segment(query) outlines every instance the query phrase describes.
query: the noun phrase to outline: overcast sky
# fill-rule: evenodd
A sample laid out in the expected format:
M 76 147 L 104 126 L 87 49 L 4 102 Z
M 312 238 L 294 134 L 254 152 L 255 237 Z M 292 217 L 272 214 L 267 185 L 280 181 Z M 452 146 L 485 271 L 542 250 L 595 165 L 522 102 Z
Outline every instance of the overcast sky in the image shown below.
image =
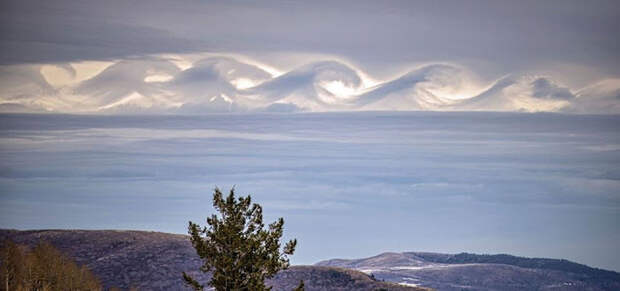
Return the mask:
M 566 66 L 589 73 L 586 77 L 564 76 L 568 79 L 592 78 L 604 75 L 617 77 L 620 72 L 620 42 L 618 36 L 620 12 L 618 1 L 332 1 L 262 1 L 258 4 L 252 1 L 77 1 L 2 1 L 1 62 L 5 64 L 28 62 L 62 62 L 80 60 L 119 58 L 156 53 L 215 52 L 233 52 L 247 54 L 271 60 L 290 54 L 328 54 L 346 58 L 373 70 L 386 71 L 411 63 L 444 61 L 470 64 L 483 74 L 506 73 L 525 70 L 560 70 Z M 283 58 L 277 63 L 289 67 L 290 60 Z M 561 75 L 571 72 L 556 72 Z
M 386 112 L 340 113 L 174 116 L 0 115 L 0 228 L 39 229 L 43 228 L 136 229 L 186 233 L 187 220 L 203 223 L 212 210 L 210 198 L 215 185 L 227 190 L 235 184 L 240 195 L 249 194 L 263 206 L 267 222 L 284 216 L 286 236 L 299 238 L 299 250 L 293 258 L 294 264 L 311 264 L 323 259 L 368 257 L 386 251 L 408 251 L 506 253 L 525 256 L 562 258 L 620 271 L 618 216 L 620 207 L 620 144 L 619 117 L 546 114 L 431 112 L 402 113 Z
M 6 89 L 12 84 L 40 79 L 41 65 L 54 64 L 76 71 L 75 64 L 81 61 L 110 61 L 159 57 L 163 55 L 188 56 L 192 54 L 232 55 L 264 64 L 286 73 L 308 63 L 327 60 L 338 60 L 373 78 L 379 83 L 387 82 L 422 65 L 439 63 L 457 66 L 467 72 L 468 91 L 460 87 L 458 97 L 476 97 L 504 76 L 543 76 L 578 98 L 580 89 L 595 87 L 595 98 L 608 100 L 598 106 L 570 101 L 549 106 L 523 106 L 537 101 L 509 101 L 520 105 L 480 107 L 474 110 L 551 111 L 609 113 L 609 102 L 617 107 L 620 84 L 620 43 L 618 38 L 620 11 L 618 1 L 260 1 L 167 1 L 163 0 L 143 1 L 34 1 L 2 1 L 0 12 L 0 63 L 3 67 L 0 76 L 3 86 L 0 97 L 6 112 L 18 105 L 32 110 L 72 111 L 101 111 L 103 107 L 107 109 L 137 91 L 142 99 L 154 97 L 155 92 L 145 98 L 138 88 L 98 107 L 84 108 L 75 95 L 93 99 L 97 98 L 71 87 L 66 89 L 51 83 L 52 91 L 36 86 Z M 166 87 L 166 106 L 195 103 L 196 95 L 170 100 L 169 96 L 188 93 Z M 274 102 L 289 103 L 306 110 L 326 110 L 324 106 L 311 106 L 299 101 L 287 99 L 292 92 L 284 90 Z M 369 109 L 427 110 L 401 103 L 397 106 L 373 106 Z M 151 101 L 136 102 L 137 96 L 133 96 L 134 103 L 153 109 Z M 37 64 L 29 73 L 24 73 L 23 67 L 24 63 Z M 240 97 L 218 91 L 237 102 Z M 63 98 L 65 108 L 53 102 Z M 40 98 L 45 94 L 52 96 L 54 101 Z M 353 92 L 358 96 L 367 86 Z M 330 91 L 339 97 L 346 97 L 340 92 Z M 49 71 L 44 79 L 50 83 Z

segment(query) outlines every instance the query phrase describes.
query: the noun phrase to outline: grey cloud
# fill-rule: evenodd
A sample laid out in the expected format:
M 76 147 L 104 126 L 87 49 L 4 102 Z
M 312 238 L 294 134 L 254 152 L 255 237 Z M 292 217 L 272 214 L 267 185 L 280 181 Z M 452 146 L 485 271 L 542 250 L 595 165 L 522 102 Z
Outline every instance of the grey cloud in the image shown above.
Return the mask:
M 427 91 L 419 91 L 419 84 L 425 82 L 436 82 L 445 86 L 442 76 L 458 74 L 458 70 L 454 67 L 446 65 L 430 65 L 410 72 L 390 81 L 377 86 L 368 92 L 360 95 L 354 102 L 358 105 L 368 106 L 375 108 L 398 110 L 400 108 L 411 108 L 408 110 L 420 110 L 433 109 L 439 107 L 443 102 L 431 93 Z
M 142 95 L 142 101 L 114 106 L 113 111 L 124 107 L 133 112 L 168 112 L 180 108 L 185 112 L 280 109 L 323 110 L 349 110 L 351 104 L 333 105 L 343 100 L 329 100 L 331 92 L 316 84 L 325 80 L 337 80 L 357 89 L 356 73 L 347 64 L 351 64 L 383 82 L 385 86 L 364 96 L 377 101 L 359 101 L 364 110 L 393 110 L 448 109 L 526 111 L 617 112 L 616 107 L 601 104 L 615 104 L 612 98 L 581 99 L 571 97 L 577 88 L 592 84 L 603 78 L 616 79 L 620 78 L 620 46 L 616 35 L 619 27 L 620 10 L 616 1 L 601 1 L 587 5 L 580 1 L 529 1 L 514 3 L 481 0 L 428 2 L 396 1 L 379 2 L 363 1 L 264 1 L 260 3 L 229 1 L 154 0 L 150 1 L 56 1 L 13 0 L 0 3 L 0 64 L 11 64 L 15 74 L 20 74 L 18 66 L 27 63 L 41 64 L 54 63 L 73 73 L 67 63 L 82 60 L 131 60 L 166 54 L 204 53 L 239 54 L 252 57 L 289 72 L 272 80 L 258 67 L 231 59 L 211 59 L 212 64 L 198 64 L 189 71 L 177 75 L 177 81 L 164 84 L 142 84 L 137 78 L 132 86 L 119 78 L 117 88 L 106 97 L 94 84 L 77 92 L 92 92 L 105 102 L 121 99 L 135 91 Z M 414 83 L 413 76 L 403 76 L 399 82 L 392 76 L 423 64 L 453 63 L 473 71 L 482 83 L 493 83 L 499 76 L 552 75 L 525 85 L 518 81 L 500 90 L 503 81 L 471 101 L 447 105 L 426 85 L 443 86 L 446 78 Z M 60 105 L 66 111 L 72 100 L 48 100 L 26 104 L 5 104 L 12 94 L 5 93 L 3 110 L 52 109 Z M 528 87 L 526 96 L 541 100 L 541 106 L 532 106 L 533 102 L 513 99 L 502 91 L 519 87 Z M 252 78 L 261 84 L 251 90 L 239 90 L 227 83 L 242 76 Z M 322 57 L 345 60 L 345 64 L 331 64 L 332 68 L 302 68 L 304 64 L 322 64 Z M 17 83 L 12 77 L 2 74 L 2 81 Z M 119 76 L 125 76 L 131 68 L 116 71 Z M 30 92 L 16 94 L 31 94 L 39 89 L 25 86 Z M 250 94 L 258 94 L 263 103 L 255 101 Z M 31 84 L 46 86 L 43 82 L 30 80 Z M 562 100 L 571 103 L 560 109 Z M 214 70 L 212 76 L 207 76 L 207 70 Z M 220 78 L 216 83 L 208 78 Z M 84 102 L 98 103 L 99 99 Z
M 464 107 L 465 109 L 474 110 L 477 108 L 493 108 L 497 110 L 505 107 L 506 103 L 505 97 L 503 93 L 503 90 L 508 87 L 514 85 L 517 81 L 514 76 L 508 76 L 500 79 L 494 82 L 488 89 L 476 96 L 466 100 L 461 101 L 460 105 Z
M 593 84 L 582 89 L 577 92 L 577 97 L 571 105 L 565 109 L 566 112 L 575 113 L 597 112 L 611 114 L 617 114 L 620 109 L 620 79 L 609 79 Z
M 268 58 L 269 54 L 304 52 L 335 55 L 351 59 L 375 71 L 384 70 L 412 63 L 444 61 L 478 65 L 480 75 L 489 76 L 526 71 L 543 63 L 558 63 L 592 67 L 605 74 L 618 75 L 620 49 L 616 34 L 620 17 L 617 1 L 600 1 L 587 5 L 580 1 L 523 1 L 513 3 L 489 1 L 452 1 L 432 2 L 392 1 L 385 2 L 355 1 L 314 1 L 297 2 L 265 1 L 258 3 L 227 1 L 108 1 L 104 4 L 98 1 L 62 1 L 45 2 L 24 0 L 4 2 L 2 31 L 0 41 L 3 52 L 0 63 L 41 62 L 59 62 L 84 59 L 106 59 L 157 53 L 179 53 L 199 51 L 235 52 Z
M 496 111 L 556 111 L 565 110 L 569 103 L 564 104 L 560 103 L 556 106 L 550 105 L 552 107 L 536 107 L 537 103 L 536 99 L 544 100 L 553 102 L 574 102 L 575 96 L 569 88 L 563 87 L 548 78 L 543 77 L 521 76 L 510 75 L 500 79 L 493 84 L 489 88 L 478 95 L 468 99 L 463 100 L 455 105 L 458 108 L 469 110 L 480 110 L 482 109 Z M 531 108 L 527 104 L 522 104 L 521 100 L 528 102 L 527 98 L 532 98 L 529 101 Z M 587 111 L 591 113 L 601 113 L 601 111 Z
M 14 66 L 0 66 L 0 95 L 3 99 L 13 101 L 18 101 L 22 99 L 35 97 L 43 95 L 48 95 L 53 94 L 57 91 L 51 86 L 48 83 L 40 72 L 41 66 L 39 65 L 16 65 Z
M 237 88 L 233 86 L 232 82 L 241 78 L 245 78 L 258 83 L 263 82 L 271 78 L 271 75 L 265 71 L 255 66 L 240 62 L 232 58 L 214 57 L 198 61 L 194 66 L 181 72 L 163 86 L 173 91 L 173 94 L 180 94 L 182 99 L 192 104 L 208 104 L 214 97 L 220 104 L 215 107 L 229 107 L 230 103 L 221 98 L 236 98 L 237 92 Z
M 573 93 L 568 88 L 559 86 L 546 78 L 538 78 L 532 82 L 533 90 L 533 97 L 547 99 L 571 99 L 575 97 Z
M 90 100 L 101 106 L 110 104 L 134 92 L 136 92 L 148 98 L 158 93 L 156 86 L 145 82 L 145 78 L 152 74 L 167 74 L 174 75 L 180 71 L 175 65 L 165 60 L 157 59 L 147 59 L 145 60 L 126 60 L 113 64 L 97 75 L 81 83 L 75 89 L 75 93 L 88 96 Z
M 140 11 L 149 11 L 148 2 L 141 3 L 138 7 L 129 7 L 124 11 L 121 2 L 104 4 L 97 1 L 88 1 L 77 3 L 73 1 L 58 1 L 44 2 L 28 0 L 24 1 L 5 1 L 2 5 L 0 32 L 0 49 L 3 53 L 0 57 L 0 64 L 41 63 L 60 63 L 84 60 L 105 60 L 172 51 L 191 51 L 191 47 L 196 46 L 199 40 L 181 38 L 168 31 L 132 21 L 128 14 L 124 18 L 122 14 Z M 200 47 L 205 50 L 204 42 Z
M 227 187 L 237 184 L 239 193 L 252 194 L 275 217 L 284 216 L 291 231 L 297 232 L 307 251 L 298 257 L 299 263 L 310 263 L 328 255 L 316 237 L 337 237 L 332 247 L 342 256 L 349 256 L 361 230 L 369 237 L 382 237 L 358 248 L 373 253 L 377 247 L 444 249 L 451 247 L 463 251 L 462 241 L 470 239 L 481 249 L 514 246 L 513 253 L 527 253 L 521 245 L 488 240 L 530 241 L 532 248 L 544 253 L 575 244 L 568 237 L 581 237 L 583 245 L 608 245 L 598 250 L 602 255 L 616 254 L 617 216 L 620 208 L 618 154 L 620 120 L 618 116 L 598 115 L 537 114 L 469 112 L 350 112 L 346 113 L 197 115 L 193 116 L 110 116 L 33 114 L 19 115 L 0 115 L 0 179 L 0 223 L 2 227 L 35 228 L 129 228 L 152 229 L 183 233 L 188 219 L 199 220 L 209 209 L 209 194 L 214 186 Z M 598 260 L 587 250 L 577 250 L 584 263 L 618 269 L 619 265 Z M 577 255 L 574 250 L 556 254 L 567 259 Z M 532 239 L 532 232 L 546 233 L 545 240 Z M 590 148 L 610 148 L 604 151 L 594 151 Z M 390 245 L 399 241 L 407 241 L 402 245 Z
M 29 106 L 17 103 L 13 103 L 7 102 L 8 103 L 4 103 L 0 104 L 0 112 L 3 113 L 39 113 L 44 112 L 46 111 L 42 108 L 35 106 Z
M 340 81 L 346 86 L 358 89 L 361 84 L 361 80 L 357 73 L 353 69 L 346 65 L 335 61 L 326 61 L 309 64 L 293 70 L 245 91 L 249 94 L 256 94 L 268 102 L 273 102 L 294 95 L 307 101 L 319 105 L 325 105 L 325 101 L 318 96 L 321 94 L 331 94 L 318 86 L 321 82 Z
M 249 105 L 247 100 L 242 100 L 239 95 L 239 91 L 232 83 L 241 79 L 246 79 L 252 82 L 261 83 L 271 78 L 271 75 L 259 67 L 238 61 L 233 58 L 225 57 L 212 57 L 197 61 L 192 67 L 181 72 L 168 82 L 161 85 L 179 100 L 183 101 L 183 105 L 175 112 L 180 113 L 189 113 L 220 112 L 243 111 Z

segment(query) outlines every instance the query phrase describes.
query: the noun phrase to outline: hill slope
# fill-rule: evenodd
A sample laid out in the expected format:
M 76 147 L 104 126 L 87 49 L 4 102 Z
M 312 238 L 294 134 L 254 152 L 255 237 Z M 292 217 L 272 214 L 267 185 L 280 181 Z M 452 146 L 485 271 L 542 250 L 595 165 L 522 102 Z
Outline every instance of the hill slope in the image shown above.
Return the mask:
M 422 288 L 408 287 L 414 285 L 444 290 L 620 290 L 620 273 L 593 268 L 565 260 L 517 257 L 509 255 L 445 254 L 413 252 L 387 253 L 368 258 L 347 260 L 336 259 L 320 262 L 313 266 L 295 266 L 278 274 L 269 284 L 274 286 L 273 290 L 291 290 L 302 278 L 306 284 L 306 290 L 423 290 Z M 187 236 L 154 232 L 105 230 L 99 231 L 73 230 L 48 230 L 30 231 L 0 230 L 0 242 L 8 238 L 20 244 L 33 245 L 43 240 L 51 243 L 81 264 L 87 265 L 103 282 L 106 287 L 117 286 L 122 288 L 137 287 L 142 290 L 185 290 L 180 275 L 182 271 L 187 271 L 203 282 L 208 281 L 208 275 L 197 272 L 201 262 L 195 253 Z M 371 273 L 377 280 L 370 278 Z
M 438 290 L 612 290 L 620 290 L 620 273 L 593 268 L 565 260 L 534 258 L 526 258 L 507 255 L 480 255 L 464 253 L 458 254 L 448 254 L 409 252 L 403 253 L 385 253 L 370 258 L 347 260 L 337 259 L 320 262 L 316 266 L 334 266 L 359 270 L 369 274 L 373 274 L 376 278 L 394 282 L 401 282 L 434 288 Z
M 122 288 L 137 287 L 141 290 L 190 290 L 183 285 L 181 273 L 186 271 L 202 282 L 207 282 L 208 276 L 197 271 L 201 263 L 189 241 L 189 236 L 156 232 L 103 230 L 99 231 L 75 230 L 40 230 L 30 231 L 0 230 L 0 242 L 10 239 L 17 243 L 32 246 L 41 241 L 49 242 L 81 264 L 87 265 L 102 281 L 106 287 L 116 286 Z M 308 266 L 294 266 L 280 273 L 268 283 L 276 290 L 292 290 L 303 278 L 307 290 L 375 290 L 382 289 L 402 291 L 420 291 L 425 289 L 408 287 L 391 283 L 376 281 L 362 272 L 334 267 Z

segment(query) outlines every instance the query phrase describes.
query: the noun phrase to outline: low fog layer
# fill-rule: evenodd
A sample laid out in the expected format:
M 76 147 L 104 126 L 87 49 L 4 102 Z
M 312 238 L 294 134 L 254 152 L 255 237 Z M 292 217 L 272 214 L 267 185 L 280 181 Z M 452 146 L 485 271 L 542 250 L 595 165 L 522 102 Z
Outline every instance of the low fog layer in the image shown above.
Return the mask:
M 238 194 L 252 194 L 255 200 L 263 205 L 269 220 L 282 216 L 286 221 L 286 236 L 299 238 L 300 244 L 293 263 L 311 263 L 334 257 L 365 257 L 385 251 L 413 251 L 507 253 L 529 256 L 565 258 L 594 266 L 620 270 L 617 248 L 620 232 L 617 226 L 620 204 L 620 118 L 615 116 L 503 113 L 425 112 L 358 113 L 257 114 L 197 116 L 142 116 L 0 115 L 0 228 L 52 228 L 145 229 L 185 233 L 188 220 L 203 221 L 212 210 L 210 198 L 215 185 L 225 189 L 237 184 Z

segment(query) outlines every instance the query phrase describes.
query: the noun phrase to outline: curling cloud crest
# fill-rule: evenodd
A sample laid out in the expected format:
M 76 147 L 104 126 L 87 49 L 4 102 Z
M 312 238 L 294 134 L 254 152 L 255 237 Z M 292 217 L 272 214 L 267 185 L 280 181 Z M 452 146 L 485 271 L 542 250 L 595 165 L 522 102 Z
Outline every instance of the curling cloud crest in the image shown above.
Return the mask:
M 218 112 L 280 111 L 351 111 L 384 110 L 410 111 L 415 110 L 455 111 L 501 111 L 589 113 L 620 114 L 620 79 L 603 80 L 578 90 L 568 88 L 545 76 L 523 75 L 509 75 L 501 78 L 474 93 L 460 92 L 470 73 L 462 67 L 448 64 L 432 64 L 416 68 L 393 78 L 371 83 L 364 78 L 370 74 L 344 62 L 332 60 L 309 63 L 286 72 L 277 74 L 259 65 L 231 57 L 214 56 L 204 58 L 182 67 L 173 59 L 165 57 L 152 57 L 111 62 L 86 79 L 79 80 L 84 66 L 74 63 L 54 64 L 57 73 L 61 71 L 67 80 L 60 82 L 43 69 L 44 65 L 13 65 L 0 67 L 0 112 L 51 112 L 74 113 L 149 113 L 194 114 Z

